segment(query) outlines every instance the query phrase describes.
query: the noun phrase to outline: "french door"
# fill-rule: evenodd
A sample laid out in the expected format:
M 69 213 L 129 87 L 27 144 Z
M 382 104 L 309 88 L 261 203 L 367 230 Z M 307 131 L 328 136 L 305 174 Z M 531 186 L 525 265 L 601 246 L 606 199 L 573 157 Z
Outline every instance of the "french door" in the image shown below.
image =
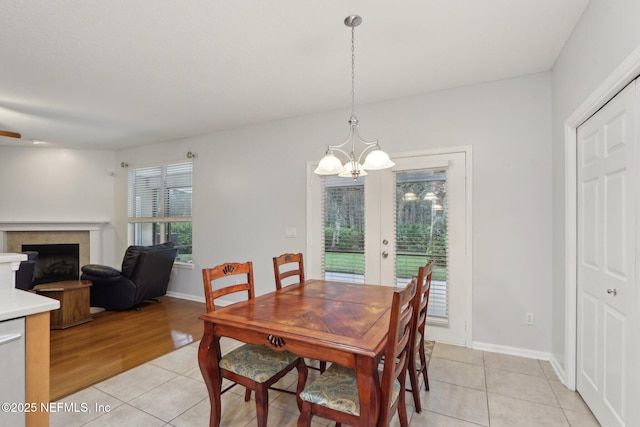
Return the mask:
M 593 116 L 577 129 L 577 194 L 578 198 L 577 259 L 577 389 L 602 425 L 611 426 L 631 425 L 627 416 L 638 397 L 629 392 L 633 381 L 634 349 L 640 339 L 633 320 L 636 297 L 636 236 L 638 173 L 636 117 L 637 91 L 635 82 L 628 86 Z
M 354 282 L 404 286 L 428 260 L 434 260 L 435 266 L 429 305 L 427 338 L 463 345 L 470 343 L 467 320 L 470 315 L 471 258 L 469 193 L 467 189 L 468 152 L 463 150 L 456 152 L 394 156 L 395 168 L 372 172 L 356 181 L 348 178 L 310 176 L 309 224 L 308 265 L 310 276 Z

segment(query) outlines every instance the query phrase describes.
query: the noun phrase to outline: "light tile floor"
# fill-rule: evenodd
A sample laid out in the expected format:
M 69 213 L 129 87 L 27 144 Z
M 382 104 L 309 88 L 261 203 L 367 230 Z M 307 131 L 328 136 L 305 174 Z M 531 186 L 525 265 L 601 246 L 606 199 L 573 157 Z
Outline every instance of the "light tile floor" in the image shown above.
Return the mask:
M 414 412 L 412 396 L 407 394 L 408 414 L 412 427 L 473 427 L 560 426 L 587 427 L 599 425 L 579 395 L 567 389 L 558 379 L 548 362 L 474 350 L 436 343 L 429 366 L 430 392 L 422 390 L 423 411 L 419 414 Z M 51 426 L 101 426 L 173 426 L 177 427 L 208 426 L 209 404 L 206 389 L 197 364 L 197 342 L 65 398 L 57 406 L 59 412 L 51 413 Z M 237 387 L 222 396 L 222 426 L 230 427 L 256 426 L 254 400 L 244 403 L 243 390 Z M 274 427 L 295 427 L 299 418 L 294 396 L 271 391 L 268 424 Z M 296 379 L 295 374 L 289 374 L 277 385 L 294 390 Z M 316 427 L 334 425 L 327 420 L 315 416 L 312 425 Z M 223 353 L 238 344 L 234 341 L 222 339 Z M 308 378 L 313 379 L 319 372 L 310 369 Z M 399 426 L 397 414 L 392 422 L 392 426 Z

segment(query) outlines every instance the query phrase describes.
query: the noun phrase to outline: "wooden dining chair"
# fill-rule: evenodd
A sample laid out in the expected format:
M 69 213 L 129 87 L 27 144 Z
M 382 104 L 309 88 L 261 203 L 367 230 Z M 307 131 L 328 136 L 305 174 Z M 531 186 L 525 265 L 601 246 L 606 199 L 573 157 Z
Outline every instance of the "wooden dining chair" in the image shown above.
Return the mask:
M 273 258 L 274 273 L 275 277 L 276 289 L 280 290 L 283 286 L 282 281 L 292 277 L 296 278 L 296 283 L 304 283 L 305 278 L 304 271 L 303 253 L 298 253 L 294 254 L 290 253 L 286 253 Z
M 287 351 L 275 351 L 263 345 L 244 344 L 221 357 L 218 364 L 223 378 L 226 378 L 235 383 L 221 391 L 221 395 L 237 384 L 245 386 L 245 401 L 250 401 L 251 391 L 255 391 L 257 421 L 258 427 L 266 427 L 269 401 L 268 396 L 268 390 L 276 382 L 294 368 L 298 369 L 298 389 L 296 393 L 279 389 L 277 390 L 297 395 L 302 390 L 307 374 L 307 368 L 303 359 Z M 216 310 L 215 303 L 216 299 L 236 292 L 246 292 L 249 300 L 255 298 L 252 262 L 244 263 L 225 263 L 212 268 L 202 269 L 206 307 L 208 313 Z M 238 283 L 215 289 L 211 285 L 215 280 L 237 275 L 245 275 L 246 283 Z
M 411 341 L 412 334 L 414 306 L 412 302 L 417 286 L 417 279 L 415 276 L 404 289 L 395 291 L 393 296 L 385 354 L 385 359 L 381 377 L 380 393 L 381 399 L 379 419 L 378 425 L 388 426 L 397 409 L 401 427 L 408 427 L 408 421 L 405 402 L 405 386 L 408 358 L 412 345 Z M 360 404 L 357 385 L 356 371 L 334 363 L 314 382 L 306 386 L 300 394 L 302 401 L 302 408 L 297 427 L 310 427 L 311 417 L 315 415 L 335 421 L 337 427 L 343 423 L 353 426 L 364 426 L 360 417 Z
M 418 414 L 422 411 L 419 389 L 419 377 L 422 373 L 424 379 L 425 389 L 429 392 L 429 387 L 424 338 L 429 296 L 433 269 L 433 261 L 429 261 L 426 265 L 419 268 L 417 279 L 417 291 L 414 300 L 414 325 L 412 329 L 412 341 L 413 345 L 409 355 L 408 370 L 413 398 L 416 411 Z
M 303 253 L 298 253 L 294 254 L 290 253 L 286 253 L 273 258 L 274 272 L 276 287 L 279 291 L 283 287 L 283 280 L 288 283 L 285 286 L 299 283 L 304 284 L 305 279 Z M 308 364 L 309 368 L 324 372 L 326 368 L 326 361 L 319 361 L 319 368 Z M 289 279 L 293 277 L 293 281 Z

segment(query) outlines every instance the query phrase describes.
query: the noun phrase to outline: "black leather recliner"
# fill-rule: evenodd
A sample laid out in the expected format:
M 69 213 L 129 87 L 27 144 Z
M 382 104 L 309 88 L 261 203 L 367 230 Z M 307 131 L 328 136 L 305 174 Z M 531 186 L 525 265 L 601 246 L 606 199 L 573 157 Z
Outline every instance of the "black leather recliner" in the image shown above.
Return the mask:
M 32 289 L 34 285 L 34 280 L 35 264 L 39 254 L 37 251 L 26 251 L 21 253 L 28 255 L 28 259 L 21 262 L 18 269 L 15 274 L 15 288 L 27 291 Z
M 122 271 L 108 266 L 93 264 L 82 266 L 81 280 L 91 280 L 93 285 L 90 291 L 90 302 L 92 307 L 102 307 L 108 310 L 124 310 L 136 307 L 145 300 L 150 300 L 166 294 L 172 268 L 177 254 L 177 249 L 171 241 L 164 244 L 149 246 L 129 246 L 125 253 L 122 264 Z

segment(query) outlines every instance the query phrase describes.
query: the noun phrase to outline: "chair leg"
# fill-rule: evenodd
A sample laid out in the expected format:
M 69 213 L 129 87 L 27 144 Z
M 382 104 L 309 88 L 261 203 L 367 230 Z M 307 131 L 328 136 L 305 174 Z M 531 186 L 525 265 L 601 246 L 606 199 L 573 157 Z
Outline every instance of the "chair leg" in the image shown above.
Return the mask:
M 255 391 L 256 405 L 257 423 L 258 427 L 267 427 L 268 407 L 269 402 L 268 393 L 268 388 L 264 387 L 258 387 Z
M 250 399 L 252 390 L 250 388 L 246 388 L 245 391 L 245 399 L 244 397 L 245 402 L 248 402 Z
M 327 362 L 325 361 L 320 361 L 320 372 L 322 373 L 326 370 L 326 366 Z
M 426 360 L 426 356 L 424 348 L 424 343 L 422 343 L 419 353 L 420 354 L 421 370 L 423 375 L 425 387 L 426 391 L 429 391 L 429 385 L 427 367 Z
M 421 402 L 419 393 L 419 389 L 418 372 L 416 368 L 416 364 L 415 351 L 411 351 L 409 356 L 408 365 L 408 370 L 409 376 L 414 403 L 415 408 L 417 413 L 421 413 Z
M 297 427 L 310 427 L 311 425 L 311 403 L 303 400 L 302 409 L 300 410 L 300 414 L 298 420 Z
M 403 392 L 400 393 L 398 405 L 397 407 L 399 419 L 401 427 L 407 427 L 409 426 L 407 413 L 406 408 L 406 400 L 404 391 L 405 387 L 402 387 Z M 418 406 L 420 401 L 418 396 Z M 418 409 L 417 412 L 421 412 Z M 415 369 L 412 370 L 415 372 Z M 415 391 L 414 396 L 415 398 Z

